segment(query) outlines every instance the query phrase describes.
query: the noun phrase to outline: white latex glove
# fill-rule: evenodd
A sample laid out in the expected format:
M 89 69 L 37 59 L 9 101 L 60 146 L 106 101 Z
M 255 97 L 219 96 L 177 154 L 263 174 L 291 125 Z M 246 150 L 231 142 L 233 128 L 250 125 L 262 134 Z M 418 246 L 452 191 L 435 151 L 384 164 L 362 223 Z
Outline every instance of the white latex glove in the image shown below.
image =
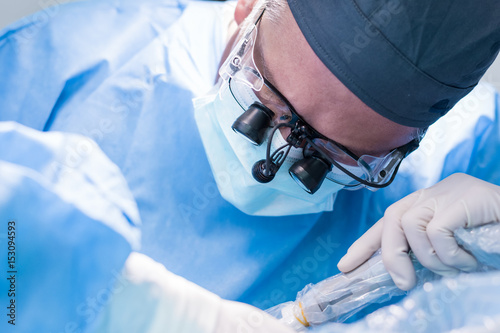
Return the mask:
M 492 222 L 500 222 L 500 187 L 465 174 L 454 174 L 427 189 L 420 190 L 411 194 L 392 205 L 387 209 L 384 216 L 349 248 L 347 253 L 338 264 L 338 268 L 343 272 L 349 272 L 365 262 L 377 249 L 381 248 L 384 265 L 397 286 L 403 290 L 408 290 L 415 286 L 416 282 L 415 272 L 407 251 L 411 249 L 421 264 L 436 273 L 445 276 L 454 276 L 460 271 L 473 271 L 477 266 L 477 260 L 459 247 L 454 237 L 454 230 L 461 227 L 473 227 Z
M 118 280 L 107 294 L 112 294 L 91 331 L 111 333 L 115 332 L 140 333 L 235 333 L 239 332 L 254 333 L 274 332 L 279 333 L 294 333 L 277 320 L 261 310 L 246 304 L 224 300 L 218 296 L 187 280 L 170 272 L 163 266 L 145 255 L 137 253 L 132 253 L 127 260 L 122 274 L 117 274 Z

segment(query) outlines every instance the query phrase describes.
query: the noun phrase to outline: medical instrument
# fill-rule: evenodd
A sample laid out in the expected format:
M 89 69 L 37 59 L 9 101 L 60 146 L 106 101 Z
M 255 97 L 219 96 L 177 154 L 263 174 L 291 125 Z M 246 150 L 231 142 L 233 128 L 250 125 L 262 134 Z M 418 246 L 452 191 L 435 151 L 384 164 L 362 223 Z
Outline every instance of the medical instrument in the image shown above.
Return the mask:
M 403 295 L 404 291 L 398 289 L 385 269 L 382 260 L 380 250 L 356 270 L 346 274 L 338 274 L 313 285 L 307 285 L 303 290 L 299 292 L 295 301 L 280 304 L 266 311 L 297 331 L 304 331 L 307 327 L 321 324 L 328 321 L 342 322 L 371 303 L 387 301 L 393 297 Z M 419 280 L 427 280 L 432 278 L 433 274 L 420 268 L 416 270 L 417 274 L 421 275 Z
M 345 274 L 338 274 L 315 284 L 310 284 L 297 294 L 295 302 L 287 302 L 274 306 L 266 311 L 287 325 L 299 332 L 310 326 L 316 326 L 329 321 L 342 322 L 372 303 L 380 303 L 388 301 L 394 297 L 404 295 L 405 292 L 396 287 L 390 276 L 384 267 L 380 249 L 366 262 L 353 271 Z M 500 224 L 497 223 L 470 229 L 460 229 L 456 232 L 455 237 L 462 247 L 473 254 L 481 264 L 476 271 L 486 271 L 492 268 L 500 269 L 500 250 L 497 239 L 500 232 Z M 417 276 L 417 286 L 421 286 L 428 282 L 438 279 L 440 276 L 423 267 L 410 252 Z M 492 253 L 496 259 L 492 260 Z

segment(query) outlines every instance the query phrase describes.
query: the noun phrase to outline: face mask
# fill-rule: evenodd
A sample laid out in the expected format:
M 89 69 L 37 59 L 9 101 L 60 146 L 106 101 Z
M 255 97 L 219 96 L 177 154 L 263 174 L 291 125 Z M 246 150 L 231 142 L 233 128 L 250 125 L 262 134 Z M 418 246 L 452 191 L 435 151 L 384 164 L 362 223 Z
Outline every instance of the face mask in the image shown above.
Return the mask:
M 293 163 L 302 158 L 302 149 L 292 148 L 285 161 L 273 180 L 269 183 L 265 184 L 258 183 L 251 174 L 251 170 L 255 162 L 265 157 L 267 141 L 259 146 L 253 145 L 240 135 L 234 132 L 231 128 L 232 123 L 242 112 L 241 108 L 230 93 L 226 83 L 220 82 L 209 95 L 194 100 L 195 118 L 218 188 L 223 198 L 245 213 L 250 215 L 271 216 L 279 216 L 315 213 L 332 210 L 336 194 L 343 186 L 327 180 L 316 193 L 312 195 L 302 190 L 288 174 L 288 170 Z M 278 130 L 272 140 L 273 150 L 287 143 Z

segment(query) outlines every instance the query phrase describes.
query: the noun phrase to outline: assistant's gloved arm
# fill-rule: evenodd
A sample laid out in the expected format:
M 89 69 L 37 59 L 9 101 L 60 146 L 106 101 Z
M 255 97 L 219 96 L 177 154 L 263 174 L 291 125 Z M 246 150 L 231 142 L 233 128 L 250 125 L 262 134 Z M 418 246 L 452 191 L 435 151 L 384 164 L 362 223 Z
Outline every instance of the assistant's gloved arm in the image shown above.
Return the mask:
M 277 320 L 261 310 L 246 304 L 224 300 L 218 296 L 187 280 L 170 272 L 162 265 L 145 255 L 133 252 L 128 258 L 123 271 L 115 286 L 110 300 L 101 314 L 92 330 L 97 332 L 160 333 L 170 332 L 181 333 L 223 333 L 246 332 L 262 333 L 266 332 L 289 333 L 294 332 L 286 327 Z
M 416 283 L 415 271 L 407 252 L 411 249 L 421 264 L 436 273 L 447 276 L 455 275 L 460 271 L 473 271 L 477 265 L 476 259 L 459 247 L 454 237 L 454 231 L 461 227 L 467 228 L 500 221 L 500 187 L 465 174 L 453 174 L 432 187 L 412 193 L 389 207 L 382 218 L 350 247 L 347 253 L 338 264 L 338 268 L 343 272 L 349 272 L 357 267 L 369 258 L 377 249 L 381 248 L 384 265 L 399 289 L 410 290 Z

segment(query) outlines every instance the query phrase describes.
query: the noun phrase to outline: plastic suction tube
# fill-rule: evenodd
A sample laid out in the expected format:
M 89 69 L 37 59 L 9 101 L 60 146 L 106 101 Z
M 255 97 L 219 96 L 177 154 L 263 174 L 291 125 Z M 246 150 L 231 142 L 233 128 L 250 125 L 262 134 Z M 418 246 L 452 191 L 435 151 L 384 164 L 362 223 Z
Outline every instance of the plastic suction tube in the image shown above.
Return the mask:
M 295 301 L 283 303 L 268 309 L 267 312 L 298 332 L 306 330 L 310 326 L 315 326 L 329 321 L 342 322 L 370 304 L 385 302 L 396 296 L 404 295 L 405 292 L 396 287 L 383 264 L 380 249 L 365 263 L 353 271 L 346 274 L 338 274 L 315 284 L 310 284 L 298 293 Z M 477 258 L 480 263 L 478 270 L 483 271 L 500 268 L 500 224 L 496 223 L 470 229 L 459 229 L 454 235 L 461 246 Z M 417 277 L 417 287 L 421 286 L 428 281 L 439 279 L 438 275 L 423 267 L 416 259 L 412 257 Z

